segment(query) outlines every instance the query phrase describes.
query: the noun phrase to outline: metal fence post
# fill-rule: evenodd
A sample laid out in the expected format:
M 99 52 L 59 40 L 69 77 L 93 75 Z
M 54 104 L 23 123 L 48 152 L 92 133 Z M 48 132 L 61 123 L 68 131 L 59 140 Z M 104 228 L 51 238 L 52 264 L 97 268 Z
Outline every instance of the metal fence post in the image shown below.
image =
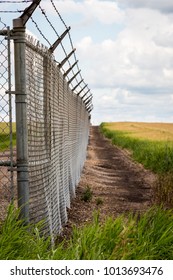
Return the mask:
M 20 215 L 21 213 L 21 218 L 25 220 L 25 224 L 29 222 L 29 191 L 28 168 L 28 143 L 27 120 L 27 107 L 26 100 L 27 96 L 26 91 L 26 76 L 25 53 L 25 28 L 21 19 L 19 18 L 13 20 L 13 30 L 14 50 L 15 72 L 15 84 L 16 106 L 16 135 L 17 141 L 16 139 L 17 153 L 17 176 L 18 198 L 18 205 L 21 210 Z

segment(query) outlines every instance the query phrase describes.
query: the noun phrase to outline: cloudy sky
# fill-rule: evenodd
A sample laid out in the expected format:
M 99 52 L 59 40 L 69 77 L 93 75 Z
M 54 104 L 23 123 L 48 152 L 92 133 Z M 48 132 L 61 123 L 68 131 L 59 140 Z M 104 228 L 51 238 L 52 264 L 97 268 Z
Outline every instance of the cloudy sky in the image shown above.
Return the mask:
M 104 121 L 136 121 L 159 122 L 173 122 L 173 0 L 73 0 L 54 0 L 59 11 L 68 26 L 71 26 L 71 34 L 82 73 L 92 92 L 94 109 L 92 113 L 92 124 L 98 124 Z M 51 16 L 52 9 L 48 0 L 43 0 L 42 5 Z

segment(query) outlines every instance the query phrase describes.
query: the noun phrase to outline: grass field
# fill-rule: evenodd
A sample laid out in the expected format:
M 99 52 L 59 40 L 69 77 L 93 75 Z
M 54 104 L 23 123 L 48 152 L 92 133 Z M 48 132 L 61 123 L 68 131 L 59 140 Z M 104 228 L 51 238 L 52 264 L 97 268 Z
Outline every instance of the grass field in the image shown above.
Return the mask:
M 10 135 L 9 137 L 10 132 L 10 128 L 8 123 L 2 122 L 0 124 L 0 152 L 2 152 L 6 150 L 9 150 L 10 140 Z M 12 125 L 13 132 L 12 137 L 13 144 L 15 147 L 16 143 L 16 126 L 14 122 Z
M 164 210 L 159 207 L 154 207 L 143 214 L 140 218 L 131 214 L 127 217 L 121 215 L 115 219 L 108 217 L 102 225 L 99 221 L 99 214 L 95 213 L 93 217 L 93 221 L 82 228 L 74 227 L 71 239 L 58 242 L 52 250 L 50 244 L 50 239 L 40 235 L 41 224 L 35 225 L 25 226 L 18 217 L 19 211 L 10 206 L 6 220 L 0 226 L 0 260 L 25 260 L 29 259 L 70 260 L 173 260 L 173 214 L 172 210 Z
M 125 149 L 129 150 L 131 155 L 134 160 L 144 165 L 145 168 L 149 169 L 158 175 L 158 180 L 155 187 L 156 189 L 156 197 L 160 203 L 165 203 L 173 208 L 173 124 L 165 123 L 148 123 L 126 122 L 119 122 L 115 123 L 102 123 L 100 127 L 101 130 L 104 135 L 112 140 L 112 143 Z

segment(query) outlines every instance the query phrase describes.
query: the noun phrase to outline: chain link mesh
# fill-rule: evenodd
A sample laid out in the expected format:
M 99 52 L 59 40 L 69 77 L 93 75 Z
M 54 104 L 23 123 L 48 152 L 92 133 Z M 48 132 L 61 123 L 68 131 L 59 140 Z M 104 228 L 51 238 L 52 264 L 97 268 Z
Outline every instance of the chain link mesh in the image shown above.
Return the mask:
M 16 175 L 14 179 L 13 170 L 9 171 L 9 168 L 13 166 L 13 162 L 15 161 L 15 153 L 13 150 L 12 144 L 16 145 L 15 144 L 15 122 L 12 123 L 12 105 L 13 103 L 12 96 L 7 94 L 7 91 L 11 90 L 11 84 L 10 61 L 10 57 L 8 41 L 5 36 L 0 36 L 0 219 L 4 219 L 7 207 L 10 202 L 14 197 L 14 184 L 16 187 Z M 0 20 L 0 30 L 2 31 L 7 30 L 6 25 Z
M 88 141 L 89 127 L 90 124 L 89 115 L 81 98 L 72 92 L 68 84 L 54 59 L 54 56 L 42 45 L 31 37 L 27 35 L 26 52 L 26 70 L 27 92 L 28 115 L 27 120 L 28 124 L 28 142 L 29 164 L 29 181 L 30 203 L 30 220 L 36 222 L 43 220 L 45 221 L 45 233 L 53 236 L 60 232 L 63 225 L 67 220 L 67 209 L 70 205 L 71 198 L 75 196 L 75 188 L 79 181 L 83 165 L 85 160 Z

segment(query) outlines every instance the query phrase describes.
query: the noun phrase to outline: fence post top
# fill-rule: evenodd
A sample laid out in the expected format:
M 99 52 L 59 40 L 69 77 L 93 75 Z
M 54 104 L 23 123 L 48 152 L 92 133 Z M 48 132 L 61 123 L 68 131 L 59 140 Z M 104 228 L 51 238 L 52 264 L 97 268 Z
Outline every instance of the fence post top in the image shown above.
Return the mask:
M 13 27 L 15 28 L 20 27 L 20 28 L 25 26 L 23 26 L 23 22 L 22 18 L 15 18 L 17 19 L 13 19 Z

